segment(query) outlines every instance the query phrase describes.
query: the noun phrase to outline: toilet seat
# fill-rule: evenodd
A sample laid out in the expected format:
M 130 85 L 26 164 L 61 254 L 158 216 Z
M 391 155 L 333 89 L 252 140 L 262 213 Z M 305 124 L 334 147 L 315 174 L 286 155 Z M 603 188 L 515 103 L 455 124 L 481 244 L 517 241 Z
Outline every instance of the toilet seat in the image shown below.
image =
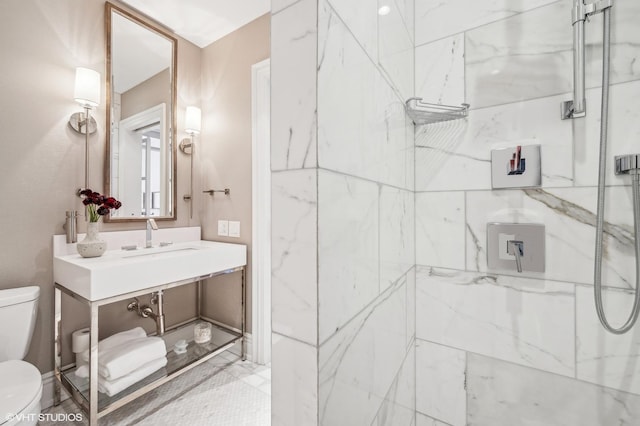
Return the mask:
M 9 414 L 30 414 L 34 407 L 39 407 L 42 394 L 42 379 L 39 370 L 33 365 L 23 361 L 17 360 L 10 360 L 8 361 L 0 362 L 0 377 L 2 377 L 2 381 L 0 381 L 0 425 L 5 426 L 14 424 L 16 421 L 7 419 Z M 39 414 L 39 409 L 33 414 Z

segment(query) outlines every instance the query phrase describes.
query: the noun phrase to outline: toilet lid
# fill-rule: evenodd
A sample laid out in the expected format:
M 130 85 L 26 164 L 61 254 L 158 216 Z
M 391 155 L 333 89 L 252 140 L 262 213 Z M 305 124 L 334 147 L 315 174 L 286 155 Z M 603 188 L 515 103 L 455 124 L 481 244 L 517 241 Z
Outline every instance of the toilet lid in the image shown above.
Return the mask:
M 39 370 L 34 366 L 26 362 L 17 360 L 9 360 L 11 361 L 0 362 L 0 424 L 6 420 L 8 414 L 14 414 L 18 413 L 24 409 L 35 399 L 41 397 L 42 385 L 42 380 Z

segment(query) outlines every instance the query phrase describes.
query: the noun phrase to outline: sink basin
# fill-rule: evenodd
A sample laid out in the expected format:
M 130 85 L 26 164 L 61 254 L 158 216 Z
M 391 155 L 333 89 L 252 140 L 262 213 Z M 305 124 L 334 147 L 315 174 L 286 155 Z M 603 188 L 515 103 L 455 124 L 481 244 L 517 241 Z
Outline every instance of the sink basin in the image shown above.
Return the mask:
M 142 249 L 142 252 L 134 251 L 136 252 L 126 252 L 132 254 L 126 254 L 121 257 L 124 258 L 131 258 L 145 256 L 162 256 L 166 254 L 171 254 L 176 252 L 193 250 L 197 250 L 197 247 L 193 247 L 175 248 L 162 250 L 165 248 L 163 247 L 161 248 L 156 248 Z
M 134 251 L 110 250 L 100 257 L 94 258 L 84 258 L 77 254 L 54 255 L 54 281 L 90 301 L 96 301 L 165 284 L 169 284 L 225 271 L 246 265 L 246 246 L 241 244 L 222 243 L 206 241 L 193 241 L 182 243 L 177 243 L 167 247 L 159 247 Z

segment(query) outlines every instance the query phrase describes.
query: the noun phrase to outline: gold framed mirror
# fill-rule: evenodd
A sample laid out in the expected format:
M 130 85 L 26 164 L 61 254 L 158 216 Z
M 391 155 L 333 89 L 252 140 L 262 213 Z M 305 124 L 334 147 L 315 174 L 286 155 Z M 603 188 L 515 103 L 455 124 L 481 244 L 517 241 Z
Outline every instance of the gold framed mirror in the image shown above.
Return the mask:
M 176 137 L 177 39 L 155 22 L 106 1 L 105 6 L 106 48 L 106 62 L 107 120 L 105 170 L 105 192 L 122 202 L 122 207 L 109 215 L 108 221 L 141 221 L 150 218 L 161 220 L 176 220 Z

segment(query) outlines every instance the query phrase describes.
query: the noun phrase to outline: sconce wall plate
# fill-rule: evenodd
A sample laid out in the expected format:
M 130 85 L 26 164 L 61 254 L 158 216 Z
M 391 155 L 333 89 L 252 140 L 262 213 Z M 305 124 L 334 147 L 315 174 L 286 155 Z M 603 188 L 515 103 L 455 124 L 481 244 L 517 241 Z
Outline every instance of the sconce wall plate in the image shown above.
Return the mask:
M 191 138 L 183 138 L 179 145 L 179 148 L 181 152 L 187 155 L 191 155 L 193 151 L 193 142 Z
M 87 125 L 85 125 L 86 121 L 86 114 L 83 112 L 77 112 L 72 114 L 69 120 L 69 125 L 72 129 L 81 134 L 86 134 Z M 89 134 L 94 134 L 97 130 L 97 125 L 96 120 L 92 117 L 90 117 L 88 126 L 89 130 Z

